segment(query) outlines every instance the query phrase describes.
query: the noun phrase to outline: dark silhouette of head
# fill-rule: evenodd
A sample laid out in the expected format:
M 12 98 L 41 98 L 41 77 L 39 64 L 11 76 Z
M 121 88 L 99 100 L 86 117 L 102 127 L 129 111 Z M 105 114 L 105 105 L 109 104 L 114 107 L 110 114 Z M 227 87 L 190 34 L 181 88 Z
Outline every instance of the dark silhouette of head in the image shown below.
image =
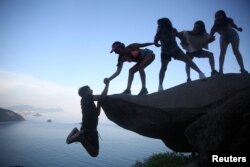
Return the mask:
M 117 49 L 125 48 L 125 46 L 122 42 L 118 41 L 115 41 L 112 45 L 112 49 L 111 49 L 110 53 L 114 52 L 117 53 Z
M 195 22 L 194 25 L 193 31 L 199 35 L 201 35 L 205 33 L 206 33 L 205 23 L 203 21 L 199 20 Z
M 87 95 L 91 95 L 92 93 L 92 91 L 89 86 L 85 85 L 87 86 L 84 86 L 80 88 L 79 87 L 78 94 L 79 96 L 83 97 Z
M 220 24 L 225 22 L 228 17 L 227 16 L 225 12 L 226 11 L 221 10 L 218 10 L 215 14 L 215 23 Z
M 173 27 L 171 21 L 167 18 L 160 18 L 160 20 L 159 18 L 157 22 L 158 24 L 158 28 L 160 29 L 164 29 L 169 30 L 173 29 Z

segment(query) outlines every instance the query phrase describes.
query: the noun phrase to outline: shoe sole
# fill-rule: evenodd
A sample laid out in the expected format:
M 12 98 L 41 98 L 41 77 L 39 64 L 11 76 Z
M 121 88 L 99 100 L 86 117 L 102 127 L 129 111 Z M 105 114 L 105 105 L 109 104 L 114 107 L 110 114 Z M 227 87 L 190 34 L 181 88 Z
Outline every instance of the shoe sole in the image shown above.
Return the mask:
M 76 128 L 74 128 L 70 133 L 67 138 L 66 141 L 67 144 L 69 144 L 73 143 L 73 139 L 72 136 L 74 136 L 79 130 Z

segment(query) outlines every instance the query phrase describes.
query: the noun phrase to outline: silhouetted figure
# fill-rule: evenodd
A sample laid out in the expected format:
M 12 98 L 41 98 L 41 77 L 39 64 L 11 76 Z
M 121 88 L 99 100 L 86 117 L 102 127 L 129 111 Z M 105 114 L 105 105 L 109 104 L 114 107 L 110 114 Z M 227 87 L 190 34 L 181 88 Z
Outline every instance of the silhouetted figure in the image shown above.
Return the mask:
M 176 41 L 176 37 L 180 38 L 180 39 L 184 44 L 188 45 L 177 30 L 173 27 L 171 21 L 167 18 L 162 18 L 157 21 L 158 23 L 158 27 L 156 35 L 154 40 L 155 46 L 160 47 L 161 45 L 161 68 L 159 74 L 159 84 L 158 91 L 162 91 L 163 89 L 163 82 L 167 68 L 168 64 L 171 60 L 172 56 L 175 59 L 182 61 L 189 65 L 194 70 L 199 73 L 199 78 L 201 79 L 206 78 L 204 74 L 190 58 L 186 56 L 183 52 L 179 47 Z M 160 44 L 158 43 L 160 40 Z
M 192 31 L 182 31 L 181 34 L 186 40 L 188 44 L 188 45 L 181 43 L 183 47 L 186 51 L 186 55 L 192 59 L 195 57 L 200 58 L 208 58 L 211 69 L 211 76 L 217 75 L 218 73 L 215 69 L 215 65 L 213 53 L 206 50 L 203 50 L 203 48 L 208 49 L 208 44 L 214 41 L 215 39 L 215 37 L 214 36 L 210 36 L 206 31 L 205 25 L 204 22 L 199 20 L 194 23 L 194 26 Z M 187 63 L 186 65 L 187 81 L 191 81 L 190 74 L 190 67 Z
M 78 91 L 78 93 L 81 98 L 82 118 L 82 124 L 80 130 L 80 131 L 76 128 L 73 129 L 68 136 L 66 140 L 66 144 L 70 144 L 74 142 L 80 142 L 87 151 L 92 157 L 96 157 L 99 153 L 99 144 L 97 127 L 98 123 L 98 117 L 100 113 L 100 108 L 99 101 L 97 104 L 97 108 L 93 101 L 97 101 L 99 100 L 103 97 L 107 95 L 108 89 L 108 84 L 107 83 L 101 95 L 92 95 L 93 91 L 91 90 L 89 86 L 85 86 L 81 87 Z
M 220 10 L 215 13 L 215 21 L 210 33 L 211 36 L 213 36 L 217 31 L 220 35 L 220 48 L 219 69 L 219 73 L 222 74 L 223 74 L 223 68 L 225 57 L 226 51 L 229 44 L 230 43 L 231 43 L 233 51 L 234 54 L 241 69 L 240 68 L 241 73 L 249 73 L 245 70 L 243 61 L 242 56 L 239 50 L 239 36 L 237 32 L 238 31 L 242 32 L 242 28 L 238 27 L 234 22 L 233 19 L 227 17 L 225 12 L 222 10 Z M 234 30 L 236 29 L 237 31 Z
M 117 69 L 115 73 L 111 76 L 109 78 L 105 78 L 104 81 L 105 84 L 109 83 L 110 81 L 119 75 L 122 69 L 124 61 L 125 62 L 136 62 L 136 63 L 131 69 L 130 67 L 129 73 L 127 86 L 126 90 L 121 94 L 131 94 L 131 87 L 135 72 L 139 72 L 142 84 L 142 88 L 138 95 L 140 96 L 148 93 L 146 86 L 146 75 L 144 70 L 148 65 L 152 63 L 155 58 L 154 52 L 148 49 L 140 49 L 147 46 L 153 45 L 155 43 L 141 43 L 143 44 L 135 43 L 131 44 L 127 46 L 126 46 L 122 43 L 118 41 L 117 41 L 112 44 L 112 48 L 111 53 L 114 52 L 119 55 L 118 60 Z

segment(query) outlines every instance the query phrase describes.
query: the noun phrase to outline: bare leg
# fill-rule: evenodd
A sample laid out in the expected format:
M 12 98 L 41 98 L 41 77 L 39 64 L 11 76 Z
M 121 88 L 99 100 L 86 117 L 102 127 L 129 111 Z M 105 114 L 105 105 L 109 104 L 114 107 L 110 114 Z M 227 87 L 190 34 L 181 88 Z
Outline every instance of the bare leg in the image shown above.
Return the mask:
M 178 54 L 176 58 L 181 61 L 185 62 L 185 63 L 197 72 L 200 73 L 202 73 L 200 69 L 198 67 L 192 60 L 191 58 L 187 56 L 183 53 L 181 52 L 182 53 Z
M 211 75 L 214 76 L 212 75 L 217 75 L 218 73 L 215 69 L 215 63 L 213 53 L 208 51 L 202 50 L 202 52 L 200 52 L 199 57 L 202 58 L 208 58 L 209 59 L 209 63 L 211 68 Z
M 165 59 L 161 61 L 161 68 L 159 74 L 159 86 L 162 86 L 165 75 L 165 71 L 166 72 L 169 61 L 170 60 Z
M 142 88 L 146 88 L 146 75 L 144 70 L 139 70 L 139 72 L 142 84 Z
M 241 69 L 241 70 L 245 70 L 243 61 L 242 56 L 239 50 L 239 39 L 235 39 L 231 42 L 233 51 L 239 65 Z
M 229 43 L 223 40 L 220 42 L 220 50 L 221 48 L 220 52 L 219 65 L 219 70 L 220 74 L 223 74 L 223 68 L 225 57 L 226 51 Z
M 135 74 L 138 70 L 139 71 L 141 79 L 143 89 L 144 88 L 146 87 L 146 76 L 144 70 L 145 66 L 146 67 L 154 60 L 155 56 L 153 55 L 146 55 L 143 61 L 139 64 L 134 65 L 131 69 L 130 67 L 129 74 L 127 88 L 127 90 L 130 90 L 132 85 L 132 83 L 134 76 L 134 72 Z
M 215 64 L 214 57 L 212 52 L 206 51 L 205 50 L 203 51 L 202 52 L 200 56 L 202 58 L 208 58 L 209 59 L 209 63 L 211 68 L 211 71 L 214 71 L 215 69 Z
M 131 69 L 130 67 L 129 73 L 127 86 L 127 90 L 130 90 L 131 88 L 132 82 L 134 77 L 134 73 L 138 71 L 139 69 L 139 65 L 138 64 L 134 65 Z
M 190 66 L 186 64 L 186 71 L 187 77 L 187 81 L 191 81 L 190 72 Z M 191 61 L 193 58 L 194 57 L 186 55 L 189 57 L 190 57 Z
M 138 68 L 142 84 L 142 88 L 146 88 L 146 75 L 144 70 L 148 65 L 152 63 L 155 58 L 155 55 L 151 54 L 153 55 L 149 54 L 151 55 L 146 55 L 142 62 L 139 64 L 139 70 Z

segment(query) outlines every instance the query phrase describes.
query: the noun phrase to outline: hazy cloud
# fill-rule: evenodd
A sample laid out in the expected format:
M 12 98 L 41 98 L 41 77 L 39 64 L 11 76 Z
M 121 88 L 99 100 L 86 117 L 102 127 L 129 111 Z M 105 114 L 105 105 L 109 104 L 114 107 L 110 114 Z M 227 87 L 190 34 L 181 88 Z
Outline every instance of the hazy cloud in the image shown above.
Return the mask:
M 61 85 L 51 82 L 39 79 L 25 74 L 9 72 L 4 71 L 0 71 L 0 106 L 4 107 L 5 106 L 10 106 L 24 104 L 29 105 L 49 107 L 55 108 L 56 107 L 61 107 L 65 111 L 78 110 L 80 109 L 79 102 L 80 100 L 77 94 L 77 88 L 69 87 Z

